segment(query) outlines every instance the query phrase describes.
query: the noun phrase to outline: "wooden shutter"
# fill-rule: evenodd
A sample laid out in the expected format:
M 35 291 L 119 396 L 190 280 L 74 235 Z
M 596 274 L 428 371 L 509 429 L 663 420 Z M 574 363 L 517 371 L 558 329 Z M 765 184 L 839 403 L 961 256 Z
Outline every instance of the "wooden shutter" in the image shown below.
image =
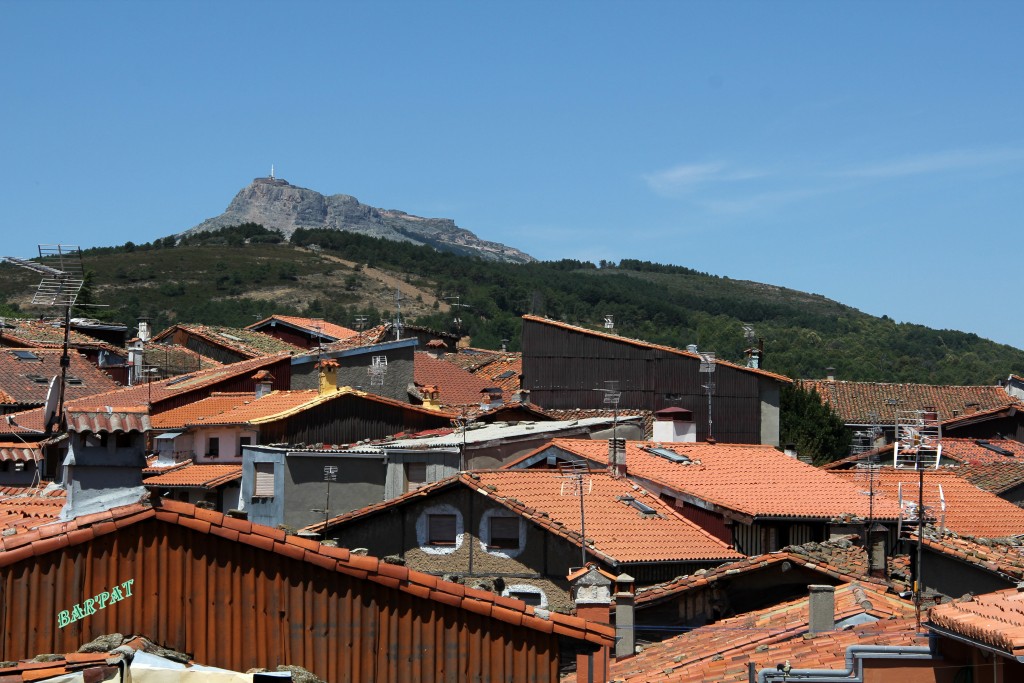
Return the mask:
M 519 517 L 492 516 L 490 520 L 489 533 L 490 531 L 490 540 L 489 547 L 498 548 L 519 548 Z
M 255 474 L 255 481 L 253 497 L 273 497 L 275 493 L 274 463 L 266 462 L 254 462 Z
M 429 530 L 429 543 L 433 545 L 455 545 L 456 541 L 456 515 L 452 514 L 433 514 L 428 516 Z
M 414 491 L 427 483 L 426 462 L 422 463 L 406 463 L 406 491 Z

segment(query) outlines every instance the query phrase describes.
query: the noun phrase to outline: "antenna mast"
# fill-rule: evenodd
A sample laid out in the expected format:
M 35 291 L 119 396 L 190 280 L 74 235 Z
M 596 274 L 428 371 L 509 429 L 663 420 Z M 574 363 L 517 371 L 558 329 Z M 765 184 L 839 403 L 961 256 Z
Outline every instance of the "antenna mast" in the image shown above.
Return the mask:
M 706 391 L 707 395 L 708 439 L 712 439 L 712 396 L 716 386 L 713 378 L 716 365 L 716 358 L 714 352 L 699 352 L 700 360 L 699 372 L 707 374 L 707 378 L 705 382 L 702 386 Z
M 46 414 L 45 432 L 50 433 L 53 427 L 64 423 L 64 407 L 67 373 L 70 363 L 69 346 L 70 324 L 70 312 L 84 283 L 84 270 L 81 257 L 81 252 L 78 246 L 57 244 L 55 245 L 38 245 L 39 261 L 27 260 L 9 256 L 0 258 L 21 267 L 43 275 L 42 279 L 32 300 L 33 304 L 49 306 L 62 306 L 64 310 L 64 324 L 63 351 L 60 363 L 61 371 L 56 409 L 52 415 Z M 47 404 L 49 409 L 50 403 L 49 398 Z
M 586 565 L 586 551 L 587 541 L 585 531 L 585 517 L 584 494 L 592 491 L 593 482 L 590 476 L 589 463 L 585 460 L 578 461 L 564 461 L 559 464 L 559 473 L 558 477 L 564 480 L 560 489 L 560 495 L 566 495 L 566 490 L 580 498 L 581 567 Z

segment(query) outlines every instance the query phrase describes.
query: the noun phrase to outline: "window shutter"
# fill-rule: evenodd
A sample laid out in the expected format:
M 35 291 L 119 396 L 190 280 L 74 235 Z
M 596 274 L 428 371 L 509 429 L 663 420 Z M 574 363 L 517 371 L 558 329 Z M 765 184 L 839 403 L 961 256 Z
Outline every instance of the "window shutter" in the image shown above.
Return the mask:
M 426 463 L 406 463 L 406 478 L 407 482 L 406 491 L 414 491 L 427 483 Z
M 444 545 L 454 545 L 456 542 L 456 515 L 448 514 L 429 515 L 428 521 L 429 523 L 429 541 L 431 544 Z
M 518 548 L 519 544 L 519 517 L 513 517 L 495 516 L 490 518 L 490 547 L 503 548 Z
M 273 497 L 275 492 L 274 463 L 264 462 L 254 463 L 255 473 L 255 481 L 253 497 Z

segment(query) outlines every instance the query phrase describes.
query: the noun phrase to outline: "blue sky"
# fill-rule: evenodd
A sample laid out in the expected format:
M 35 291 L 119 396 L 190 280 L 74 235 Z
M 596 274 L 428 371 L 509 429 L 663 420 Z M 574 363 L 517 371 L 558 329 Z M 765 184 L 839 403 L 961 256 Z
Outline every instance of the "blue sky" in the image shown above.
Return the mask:
M 516 246 L 539 258 L 644 259 L 819 293 L 880 317 L 968 331 L 1024 349 L 1024 318 L 1015 314 L 1015 248 L 1024 202 L 1024 3 L 998 2 L 337 2 L 61 2 L 0 0 L 0 255 L 31 256 L 39 241 L 95 246 L 148 241 L 186 229 L 223 211 L 237 190 L 275 165 L 278 176 L 326 194 L 347 193 L 375 206 L 452 219 L 482 237 Z

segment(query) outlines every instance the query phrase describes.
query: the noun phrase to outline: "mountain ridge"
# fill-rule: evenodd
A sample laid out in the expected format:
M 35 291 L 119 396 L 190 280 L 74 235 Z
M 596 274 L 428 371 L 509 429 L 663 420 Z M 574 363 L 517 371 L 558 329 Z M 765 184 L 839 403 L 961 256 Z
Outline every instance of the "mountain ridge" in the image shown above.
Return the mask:
M 443 251 L 476 256 L 489 260 L 516 263 L 527 263 L 536 260 L 521 250 L 496 242 L 483 240 L 467 229 L 458 227 L 451 218 L 426 218 L 395 209 L 383 209 L 364 204 L 353 196 L 345 194 L 324 195 L 314 190 L 293 185 L 283 179 L 271 176 L 257 178 L 237 193 L 224 212 L 176 235 L 180 238 L 245 223 L 255 223 L 283 233 L 287 239 L 298 229 L 326 229 L 344 231 L 396 241 L 429 246 Z

